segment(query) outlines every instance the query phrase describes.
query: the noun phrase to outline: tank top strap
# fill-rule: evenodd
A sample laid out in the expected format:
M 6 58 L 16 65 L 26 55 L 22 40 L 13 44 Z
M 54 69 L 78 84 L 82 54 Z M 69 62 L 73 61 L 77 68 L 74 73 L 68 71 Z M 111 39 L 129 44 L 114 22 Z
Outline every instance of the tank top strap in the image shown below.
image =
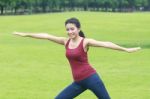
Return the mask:
M 82 39 L 79 46 L 82 47 L 83 47 L 83 43 L 84 39 L 83 37 Z
M 69 39 L 66 44 L 65 46 L 67 49 L 70 41 L 70 40 L 71 39 Z

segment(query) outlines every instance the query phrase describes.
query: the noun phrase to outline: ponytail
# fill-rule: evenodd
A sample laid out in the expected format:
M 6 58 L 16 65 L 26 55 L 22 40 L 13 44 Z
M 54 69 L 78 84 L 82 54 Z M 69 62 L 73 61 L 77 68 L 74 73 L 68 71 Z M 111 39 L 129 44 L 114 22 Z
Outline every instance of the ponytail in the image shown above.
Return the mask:
M 83 31 L 80 30 L 79 35 L 81 37 L 85 38 L 85 36 L 83 32 Z

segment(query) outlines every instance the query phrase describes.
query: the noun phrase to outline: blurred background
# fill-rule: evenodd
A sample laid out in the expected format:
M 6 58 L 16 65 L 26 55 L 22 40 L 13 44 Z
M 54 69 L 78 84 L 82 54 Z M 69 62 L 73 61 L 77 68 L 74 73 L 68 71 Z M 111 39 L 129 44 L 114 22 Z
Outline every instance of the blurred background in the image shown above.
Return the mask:
M 73 11 L 98 11 L 115 12 L 124 12 L 141 11 L 150 11 L 150 0 L 0 0 L 0 11 L 1 15 L 6 14 L 26 14 L 39 13 L 56 12 Z

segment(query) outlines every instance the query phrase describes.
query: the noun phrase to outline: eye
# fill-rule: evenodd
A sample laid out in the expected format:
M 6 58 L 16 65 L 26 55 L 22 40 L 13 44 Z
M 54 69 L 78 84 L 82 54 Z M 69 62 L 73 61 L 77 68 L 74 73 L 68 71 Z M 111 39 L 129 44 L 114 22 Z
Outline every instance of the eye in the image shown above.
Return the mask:
M 66 30 L 67 31 L 69 31 L 68 27 Z
M 71 30 L 74 30 L 74 28 L 71 28 Z

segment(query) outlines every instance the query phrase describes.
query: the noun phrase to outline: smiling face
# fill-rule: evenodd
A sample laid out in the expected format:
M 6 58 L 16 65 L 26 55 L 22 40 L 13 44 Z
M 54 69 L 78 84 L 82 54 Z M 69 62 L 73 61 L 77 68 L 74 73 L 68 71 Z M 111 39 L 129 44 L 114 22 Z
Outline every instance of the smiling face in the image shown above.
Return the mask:
M 68 35 L 70 39 L 73 39 L 77 37 L 78 36 L 79 36 L 80 29 L 76 27 L 76 25 L 72 23 L 68 23 L 67 25 L 66 23 L 66 30 Z

